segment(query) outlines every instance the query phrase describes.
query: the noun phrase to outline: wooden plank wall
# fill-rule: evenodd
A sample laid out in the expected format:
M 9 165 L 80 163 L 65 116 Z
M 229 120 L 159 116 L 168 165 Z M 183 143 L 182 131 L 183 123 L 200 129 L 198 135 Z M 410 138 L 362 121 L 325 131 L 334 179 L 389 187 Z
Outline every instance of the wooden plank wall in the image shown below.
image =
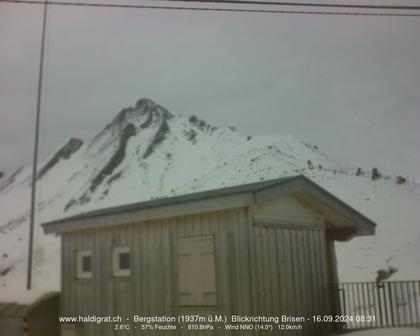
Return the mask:
M 254 226 L 255 236 L 255 248 L 253 249 L 254 281 L 256 292 L 254 306 L 254 311 L 276 316 L 280 314 L 295 316 L 311 317 L 315 315 L 329 314 L 331 302 L 329 298 L 330 293 L 329 282 L 326 260 L 325 233 L 323 229 L 288 229 L 258 226 Z M 328 326 L 319 324 L 314 325 L 310 320 L 302 324 L 302 331 L 292 330 L 277 333 L 280 335 L 306 335 L 311 336 L 323 334 Z M 273 334 L 267 331 L 267 335 Z
M 104 229 L 97 229 L 63 235 L 63 276 L 62 316 L 93 315 L 122 315 L 124 320 L 135 314 L 142 316 L 161 315 L 176 315 L 190 312 L 206 314 L 212 313 L 223 314 L 251 314 L 251 297 L 243 293 L 251 293 L 249 251 L 246 224 L 248 218 L 246 209 L 232 210 L 202 214 Z M 215 236 L 216 263 L 217 307 L 178 307 L 175 245 L 177 239 L 209 235 Z M 124 278 L 116 278 L 112 277 L 111 254 L 112 246 L 125 246 L 131 246 L 131 276 Z M 89 280 L 76 280 L 75 263 L 76 250 L 88 249 L 93 251 L 93 278 Z M 115 331 L 106 324 L 85 324 L 84 335 L 142 335 L 141 330 L 132 328 L 128 331 Z M 205 331 L 189 333 L 191 335 L 229 335 L 229 332 L 221 328 L 211 332 Z M 171 335 L 169 331 L 164 331 L 161 335 Z M 160 335 L 156 330 L 149 335 Z M 175 335 L 183 335 L 182 329 Z
M 244 315 L 262 314 L 269 315 L 289 314 L 296 316 L 328 313 L 330 308 L 325 232 L 321 226 L 281 227 L 255 225 L 253 211 L 247 208 L 208 213 L 135 224 L 64 234 L 62 244 L 63 275 L 62 316 L 95 315 L 122 315 L 124 325 L 135 314 L 142 316 L 163 315 L 175 316 L 190 313 L 207 315 L 213 313 L 229 316 L 233 314 Z M 179 307 L 178 300 L 176 246 L 176 239 L 214 235 L 216 258 L 217 307 Z M 131 246 L 131 276 L 124 278 L 112 277 L 112 246 Z M 132 323 L 130 331 L 115 331 L 110 324 L 85 324 L 83 336 L 96 335 L 104 336 L 117 335 L 172 335 L 167 331 L 143 332 Z M 91 249 L 93 253 L 93 278 L 89 280 L 76 280 L 75 261 L 76 250 Z M 261 335 L 265 333 L 240 330 L 234 332 L 216 328 L 212 331 L 200 331 L 186 332 L 185 328 L 174 332 L 174 336 L 191 335 Z M 306 323 L 303 331 L 275 332 L 270 335 L 300 335 L 309 336 L 320 335 L 322 331 Z M 299 218 L 295 216 L 294 223 Z
M 294 196 L 288 195 L 279 198 L 251 209 L 249 216 L 250 244 L 253 252 L 251 256 L 253 267 L 252 271 L 255 290 L 253 307 L 255 312 L 262 312 L 267 315 L 275 315 L 282 314 L 286 315 L 311 317 L 317 315 L 329 314 L 331 310 L 331 271 L 327 253 L 327 243 L 324 222 L 315 210 L 307 206 Z M 303 330 L 296 330 L 292 329 L 278 333 L 280 335 L 304 335 L 312 336 L 324 334 L 331 326 L 311 323 L 311 320 L 302 324 Z

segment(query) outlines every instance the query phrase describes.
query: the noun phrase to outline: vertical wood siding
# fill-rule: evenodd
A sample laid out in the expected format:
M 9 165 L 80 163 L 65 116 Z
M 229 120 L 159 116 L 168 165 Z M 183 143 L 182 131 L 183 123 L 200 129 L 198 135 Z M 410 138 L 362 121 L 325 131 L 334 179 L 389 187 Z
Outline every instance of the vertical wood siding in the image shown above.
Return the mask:
M 94 315 L 121 315 L 124 324 L 135 314 L 140 316 L 194 314 L 250 315 L 255 314 L 278 315 L 282 314 L 301 315 L 321 314 L 328 309 L 328 279 L 326 261 L 325 233 L 322 228 L 288 229 L 254 225 L 252 209 L 243 208 L 232 210 L 208 213 L 102 229 L 67 233 L 62 236 L 63 272 L 62 316 Z M 217 305 L 210 307 L 183 307 L 179 305 L 178 296 L 176 246 L 177 239 L 205 236 L 214 235 L 215 250 Z M 129 331 L 113 331 L 113 324 L 98 324 L 83 324 L 84 336 L 137 335 L 261 335 L 265 334 L 249 331 L 228 331 L 223 328 L 213 330 L 188 332 L 180 328 L 175 333 L 155 331 L 147 332 L 133 328 L 140 325 L 132 323 Z M 112 272 L 112 246 L 130 246 L 131 275 L 127 277 L 113 277 Z M 75 251 L 83 249 L 91 249 L 93 258 L 93 279 L 77 280 L 75 272 Z M 281 335 L 319 335 L 313 327 L 306 323 L 303 331 L 295 331 L 271 333 Z
M 252 271 L 255 275 L 254 285 L 257 293 L 254 304 L 254 311 L 271 316 L 278 316 L 279 314 L 310 317 L 330 313 L 329 282 L 325 253 L 325 232 L 322 228 L 306 229 L 289 229 L 258 226 L 253 226 L 255 243 L 254 256 L 255 260 Z M 292 330 L 277 333 L 281 335 L 319 335 L 325 332 L 326 326 L 314 325 L 310 320 L 303 325 L 303 331 Z M 267 335 L 274 334 L 267 331 Z
M 215 313 L 228 315 L 232 312 L 239 314 L 251 314 L 251 299 L 242 293 L 251 293 L 249 278 L 248 242 L 246 227 L 247 217 L 245 208 L 232 211 L 225 211 L 122 226 L 71 233 L 63 235 L 63 295 L 61 316 L 95 315 L 121 315 L 124 323 L 135 314 L 142 316 L 165 315 L 173 315 L 189 313 L 200 313 L 204 314 Z M 213 307 L 179 307 L 178 300 L 176 245 L 177 239 L 205 236 L 213 235 L 216 253 L 216 271 L 217 305 Z M 127 277 L 113 277 L 112 272 L 112 246 L 130 246 L 131 266 L 131 275 Z M 91 250 L 93 258 L 93 279 L 76 279 L 75 258 L 76 250 Z M 110 324 L 83 324 L 84 335 L 142 335 L 141 330 L 133 328 L 129 331 L 113 331 Z M 230 335 L 224 330 L 216 330 L 211 333 L 195 331 L 193 335 Z M 172 335 L 167 330 L 161 334 Z M 148 334 L 158 335 L 157 330 Z M 182 335 L 182 331 L 178 331 L 175 335 Z

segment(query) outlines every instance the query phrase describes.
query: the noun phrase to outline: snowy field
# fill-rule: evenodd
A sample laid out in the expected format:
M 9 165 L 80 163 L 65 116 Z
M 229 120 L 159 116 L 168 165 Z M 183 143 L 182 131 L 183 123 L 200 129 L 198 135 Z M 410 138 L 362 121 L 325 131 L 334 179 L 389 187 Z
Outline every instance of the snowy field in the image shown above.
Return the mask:
M 375 236 L 357 237 L 348 242 L 336 243 L 340 282 L 359 281 L 375 281 L 377 271 L 391 267 L 399 269 L 390 280 L 420 280 L 420 185 L 411 181 L 398 184 L 396 180 L 397 174 L 384 172 L 379 168 L 382 178 L 371 180 L 371 167 L 361 167 L 361 174 L 356 174 L 357 167 L 338 162 L 324 153 L 316 145 L 308 144 L 292 135 L 247 136 L 230 127 L 213 126 L 194 116 L 172 115 L 162 107 L 144 98 L 133 107 L 121 111 L 116 118 L 91 140 L 84 143 L 75 139 L 60 148 L 40 164 L 37 194 L 38 200 L 37 223 L 97 209 L 230 186 L 303 174 L 378 224 Z M 28 238 L 31 167 L 23 167 L 3 176 L 0 181 L 0 301 L 30 302 L 44 293 L 60 289 L 60 237 L 44 234 L 38 224 L 35 229 L 34 256 L 34 290 L 27 292 L 25 287 Z

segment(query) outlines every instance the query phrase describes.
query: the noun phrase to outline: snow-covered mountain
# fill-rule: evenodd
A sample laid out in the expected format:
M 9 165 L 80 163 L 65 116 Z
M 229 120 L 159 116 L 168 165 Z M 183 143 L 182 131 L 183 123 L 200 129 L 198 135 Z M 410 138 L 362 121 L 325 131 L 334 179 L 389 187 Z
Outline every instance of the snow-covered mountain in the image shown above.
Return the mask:
M 96 209 L 146 200 L 299 174 L 304 174 L 379 224 L 375 237 L 358 238 L 349 242 L 337 244 L 340 277 L 342 281 L 362 280 L 373 281 L 377 270 L 391 265 L 400 269 L 392 279 L 420 279 L 420 185 L 408 182 L 397 184 L 395 177 L 382 177 L 372 181 L 369 168 L 356 174 L 356 167 L 339 163 L 321 152 L 317 147 L 306 143 L 291 135 L 247 136 L 230 127 L 215 127 L 195 116 L 174 115 L 149 99 L 141 99 L 132 107 L 125 108 L 98 134 L 88 144 L 72 138 L 41 164 L 38 174 L 37 210 L 37 223 Z M 34 291 L 25 291 L 31 172 L 31 167 L 25 167 L 0 178 L 0 301 L 29 301 L 44 291 L 58 290 L 60 274 L 60 243 L 57 237 L 44 235 L 38 224 L 35 231 L 34 264 Z

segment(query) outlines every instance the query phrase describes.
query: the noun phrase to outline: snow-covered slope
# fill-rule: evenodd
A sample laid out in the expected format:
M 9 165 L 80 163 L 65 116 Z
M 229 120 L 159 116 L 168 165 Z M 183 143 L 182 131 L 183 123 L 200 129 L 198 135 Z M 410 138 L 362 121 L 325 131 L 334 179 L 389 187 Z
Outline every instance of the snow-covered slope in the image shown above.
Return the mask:
M 96 209 L 191 192 L 299 174 L 304 174 L 378 223 L 377 235 L 337 244 L 340 277 L 342 281 L 361 280 L 374 280 L 376 270 L 391 265 L 400 269 L 392 278 L 407 279 L 420 277 L 420 185 L 407 183 L 397 184 L 394 178 L 383 178 L 372 181 L 368 173 L 355 176 L 356 168 L 336 162 L 323 153 L 315 146 L 307 144 L 291 135 L 246 136 L 229 127 L 215 127 L 194 116 L 173 115 L 162 107 L 147 99 L 141 99 L 132 107 L 123 109 L 116 118 L 88 143 L 73 138 L 43 162 L 38 174 L 37 210 L 37 223 Z M 27 166 L 0 178 L 0 301 L 29 301 L 43 292 L 59 289 L 59 238 L 52 236 L 45 236 L 39 226 L 36 226 L 34 252 L 34 290 L 30 292 L 25 291 L 29 204 L 31 168 Z

